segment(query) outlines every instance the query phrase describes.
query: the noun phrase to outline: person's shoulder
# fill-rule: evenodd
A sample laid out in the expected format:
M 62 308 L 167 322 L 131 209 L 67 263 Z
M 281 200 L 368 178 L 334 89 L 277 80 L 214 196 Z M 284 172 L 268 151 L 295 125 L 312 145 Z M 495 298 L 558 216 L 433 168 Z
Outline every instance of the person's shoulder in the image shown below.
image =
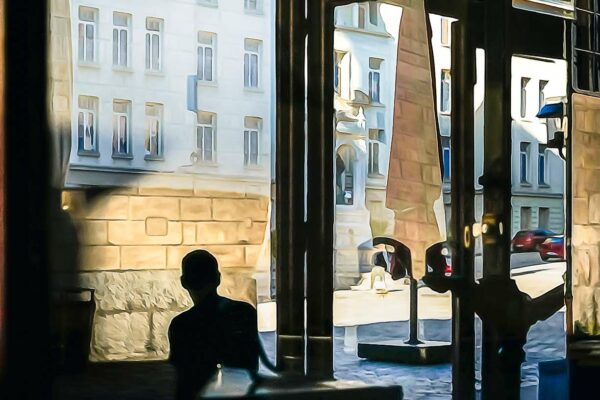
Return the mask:
M 172 319 L 169 328 L 172 331 L 177 329 L 183 325 L 185 325 L 190 321 L 191 317 L 191 312 L 192 311 L 188 310 L 179 314 Z
M 232 313 L 255 314 L 257 313 L 256 309 L 250 304 L 246 302 L 242 301 L 233 300 L 228 298 L 222 297 L 222 306 L 225 311 Z

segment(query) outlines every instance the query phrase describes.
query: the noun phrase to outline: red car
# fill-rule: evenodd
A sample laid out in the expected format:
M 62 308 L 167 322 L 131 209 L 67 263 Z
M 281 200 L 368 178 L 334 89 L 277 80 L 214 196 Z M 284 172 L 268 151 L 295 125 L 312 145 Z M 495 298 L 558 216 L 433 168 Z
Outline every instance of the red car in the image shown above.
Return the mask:
M 557 259 L 564 260 L 564 236 L 554 236 L 546 239 L 539 247 L 539 253 L 542 260 L 546 261 L 552 258 Z
M 556 233 L 553 232 L 546 229 L 535 229 L 537 230 L 520 231 L 516 234 L 512 240 L 512 244 L 511 248 L 512 252 L 520 252 L 537 251 L 539 247 L 544 241 L 550 237 L 556 236 Z

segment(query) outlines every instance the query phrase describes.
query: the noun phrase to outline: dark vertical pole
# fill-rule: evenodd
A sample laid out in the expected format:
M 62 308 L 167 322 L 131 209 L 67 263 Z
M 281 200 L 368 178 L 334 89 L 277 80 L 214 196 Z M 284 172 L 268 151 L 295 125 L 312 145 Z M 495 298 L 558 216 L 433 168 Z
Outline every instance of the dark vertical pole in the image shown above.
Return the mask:
M 308 3 L 307 27 L 308 31 L 308 100 L 308 147 L 307 170 L 308 179 L 307 202 L 307 247 L 307 374 L 317 377 L 332 377 L 333 373 L 333 246 L 334 210 L 333 161 L 334 150 L 333 109 L 333 9 L 327 0 L 313 0 Z
M 277 254 L 276 274 L 277 282 L 277 364 L 283 371 L 304 374 L 304 257 L 305 246 L 304 221 L 305 196 L 304 189 L 304 165 L 305 147 L 304 124 L 304 60 L 305 62 L 304 0 L 278 0 L 276 14 L 277 110 L 276 153 L 276 210 Z
M 567 85 L 565 93 L 567 94 L 566 115 L 568 123 L 565 131 L 566 145 L 565 178 L 565 239 L 564 243 L 565 249 L 566 270 L 565 289 L 566 321 L 566 332 L 568 337 L 573 334 L 573 312 L 572 305 L 573 301 L 572 286 L 572 258 L 571 251 L 573 191 L 572 184 L 573 180 L 572 161 L 573 160 L 571 130 L 572 120 L 572 110 L 573 104 L 572 100 L 573 90 L 572 81 L 573 83 L 572 52 L 572 41 L 573 23 L 570 21 L 564 21 L 565 39 L 565 58 L 567 61 Z M 567 345 L 567 355 L 569 353 Z
M 488 226 L 483 225 L 483 279 L 491 280 L 499 282 L 510 279 L 511 184 L 511 56 L 511 29 L 509 18 L 512 8 L 511 1 L 486 1 L 484 22 L 486 59 L 485 64 L 484 143 L 484 174 L 482 178 L 484 199 L 484 222 L 489 222 Z M 511 380 L 519 377 L 518 373 L 507 374 L 502 368 L 503 357 L 498 332 L 491 327 L 490 322 L 483 321 L 482 362 L 482 391 L 483 399 L 514 398 L 515 393 L 508 393 L 509 390 L 517 390 L 516 395 L 518 399 L 519 383 Z
M 2 16 L 2 29 L 6 31 L 4 55 L 6 63 L 5 86 L 3 102 L 11 111 L 5 113 L 5 144 L 6 220 L 6 274 L 5 278 L 6 330 L 6 374 L 0 388 L 0 399 L 50 399 L 51 370 L 49 355 L 48 224 L 50 206 L 49 173 L 51 165 L 49 161 L 50 137 L 47 122 L 47 63 L 46 52 L 48 29 L 47 2 L 42 0 L 7 1 Z
M 452 50 L 451 63 L 452 78 L 451 85 L 452 121 L 451 146 L 452 152 L 451 171 L 461 171 L 452 175 L 451 186 L 451 239 L 453 272 L 461 279 L 466 287 L 474 282 L 474 239 L 472 233 L 474 217 L 474 86 L 476 79 L 476 68 L 475 47 L 473 41 L 474 35 L 468 2 L 466 0 L 461 19 L 452 24 Z M 453 398 L 463 400 L 475 399 L 474 381 L 475 343 L 473 300 L 468 292 L 453 293 L 452 307 L 453 311 L 452 329 L 453 345 Z
M 410 280 L 410 302 L 409 335 L 409 339 L 406 343 L 415 345 L 421 343 L 418 339 L 418 284 L 417 280 L 411 277 Z

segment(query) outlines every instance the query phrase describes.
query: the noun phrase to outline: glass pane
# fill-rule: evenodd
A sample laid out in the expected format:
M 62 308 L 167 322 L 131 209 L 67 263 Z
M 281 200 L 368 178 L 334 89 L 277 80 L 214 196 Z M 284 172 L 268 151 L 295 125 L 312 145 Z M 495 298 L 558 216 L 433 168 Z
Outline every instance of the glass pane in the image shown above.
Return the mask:
M 151 39 L 151 35 L 147 33 L 146 35 L 146 39 L 145 46 L 146 46 L 145 61 L 146 69 L 150 69 L 151 67 L 151 44 L 150 46 Z
M 128 64 L 128 52 L 127 48 L 128 44 L 127 39 L 127 31 L 125 30 L 121 30 L 120 35 L 120 65 L 123 66 L 127 66 Z
M 79 60 L 84 60 L 85 58 L 85 25 L 83 24 L 79 24 L 78 29 L 78 50 Z
M 199 45 L 197 52 L 198 59 L 197 70 L 197 79 L 202 80 L 204 80 L 204 48 L 200 46 Z
M 244 132 L 244 165 L 248 165 L 249 161 L 249 131 L 247 130 L 245 131 Z
M 213 54 L 212 56 L 213 51 L 212 48 L 206 48 L 205 57 L 206 55 L 205 62 L 205 80 L 210 81 L 214 80 L 213 79 L 212 73 L 213 61 Z
M 152 69 L 155 70 L 159 70 L 160 68 L 160 36 L 158 35 L 152 35 Z
M 244 86 L 246 87 L 250 86 L 250 78 L 249 80 L 250 67 L 249 63 L 250 63 L 249 59 L 250 55 L 247 53 L 245 54 L 244 55 Z
M 113 29 L 113 64 L 118 66 L 119 62 L 119 33 L 117 29 Z
M 87 25 L 86 26 L 86 46 L 85 44 L 86 58 L 85 56 L 86 61 L 94 61 L 94 56 L 95 58 L 94 51 L 95 42 L 94 33 L 94 26 L 90 24 L 89 24 Z
M 145 383 L 135 382 L 128 371 L 118 371 L 121 361 L 159 360 L 166 364 L 172 351 L 177 354 L 177 338 L 174 346 L 168 335 L 172 320 L 195 306 L 181 279 L 183 257 L 195 251 L 205 251 L 214 256 L 218 265 L 202 265 L 193 271 L 221 273 L 217 291 L 220 301 L 248 310 L 250 322 L 243 331 L 223 329 L 217 351 L 236 349 L 234 353 L 255 355 L 245 343 L 260 333 L 267 355 L 274 360 L 275 298 L 274 210 L 271 195 L 274 185 L 273 139 L 275 132 L 275 2 L 253 0 L 250 5 L 265 13 L 244 13 L 243 2 L 207 0 L 179 1 L 103 0 L 93 12 L 79 8 L 79 1 L 48 9 L 48 108 L 54 143 L 48 147 L 53 154 L 53 193 L 60 194 L 50 220 L 53 258 L 51 291 L 61 299 L 68 288 L 93 289 L 84 293 L 85 308 L 52 307 L 54 321 L 73 321 L 59 326 L 48 354 L 58 354 L 51 370 L 58 393 L 70 392 L 73 398 L 83 398 L 100 390 L 116 400 L 147 391 L 173 398 L 177 381 L 171 368 L 157 380 L 145 362 L 134 363 Z M 96 365 L 70 376 L 54 374 L 72 361 L 68 355 L 76 353 L 106 366 L 97 377 L 104 383 L 75 384 L 71 379 L 95 382 Z M 257 85 L 258 51 L 265 57 L 263 91 L 244 93 L 244 73 L 248 84 Z M 259 148 L 256 134 L 243 143 L 242 132 L 259 127 L 268 137 L 261 138 L 266 147 Z M 246 35 L 253 35 L 248 47 L 256 57 L 244 61 Z M 199 85 L 197 79 L 214 81 L 219 78 L 218 85 Z M 122 390 L 113 385 L 121 378 L 129 383 Z M 84 331 L 79 347 L 70 340 Z M 219 56 L 223 62 L 223 75 L 218 77 Z M 99 63 L 95 69 L 78 60 Z M 261 167 L 246 168 L 245 163 L 259 163 Z M 220 34 L 202 31 L 212 26 Z M 246 117 L 251 117 L 250 128 L 244 127 Z M 76 321 L 92 321 L 82 326 L 75 326 Z M 188 354 L 207 354 L 194 348 Z
M 258 66 L 258 55 L 253 54 L 251 55 L 251 59 L 250 74 L 251 72 L 250 81 L 250 86 L 253 87 L 258 87 L 258 73 L 259 75 Z

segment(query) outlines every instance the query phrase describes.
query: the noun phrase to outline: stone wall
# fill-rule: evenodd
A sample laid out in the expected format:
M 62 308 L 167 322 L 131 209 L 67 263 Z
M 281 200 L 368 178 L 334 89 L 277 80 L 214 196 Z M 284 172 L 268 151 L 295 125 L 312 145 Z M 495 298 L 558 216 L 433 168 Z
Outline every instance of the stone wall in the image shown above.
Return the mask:
M 573 152 L 572 163 L 573 171 L 572 194 L 573 198 L 572 209 L 572 225 L 573 307 L 574 330 L 576 334 L 595 335 L 600 335 L 600 188 L 600 99 L 594 97 L 578 95 L 573 95 L 573 123 L 572 136 Z
M 221 294 L 257 305 L 257 280 L 260 284 L 259 291 L 269 293 L 269 197 L 261 195 L 188 189 L 171 189 L 140 187 L 123 189 L 87 191 L 72 190 L 63 193 L 63 209 L 69 212 L 77 232 L 78 244 L 77 272 L 68 270 L 68 263 L 57 267 L 56 275 L 59 285 L 95 288 L 96 307 L 92 341 L 92 360 L 144 359 L 163 358 L 168 354 L 167 328 L 172 317 L 192 305 L 187 292 L 181 288 L 179 281 L 181 259 L 189 251 L 200 248 L 210 250 L 218 259 L 222 275 Z

